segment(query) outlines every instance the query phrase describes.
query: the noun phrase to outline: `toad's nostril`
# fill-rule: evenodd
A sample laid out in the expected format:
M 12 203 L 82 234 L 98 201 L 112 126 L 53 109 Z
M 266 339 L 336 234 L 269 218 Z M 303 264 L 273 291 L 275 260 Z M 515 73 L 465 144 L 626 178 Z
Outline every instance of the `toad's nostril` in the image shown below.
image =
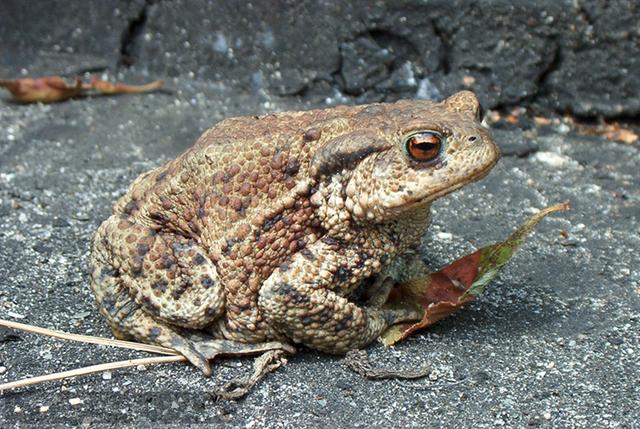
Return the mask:
M 468 141 L 472 143 L 478 140 L 478 136 L 474 135 L 468 137 Z

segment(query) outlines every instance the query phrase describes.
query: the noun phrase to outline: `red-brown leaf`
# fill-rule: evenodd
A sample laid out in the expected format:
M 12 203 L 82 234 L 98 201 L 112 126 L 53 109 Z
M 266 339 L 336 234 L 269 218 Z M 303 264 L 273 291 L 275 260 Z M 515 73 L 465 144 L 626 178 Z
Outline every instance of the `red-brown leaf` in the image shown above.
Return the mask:
M 421 307 L 423 314 L 422 320 L 416 323 L 404 323 L 392 326 L 382 334 L 380 340 L 388 346 L 407 338 L 411 333 L 431 325 L 453 313 L 482 293 L 487 285 L 498 273 L 522 244 L 538 222 L 548 214 L 559 210 L 568 210 L 568 203 L 563 203 L 545 209 L 534 215 L 511 235 L 505 241 L 484 247 L 455 261 L 437 272 L 397 285 L 386 304 L 390 308 L 414 308 Z
M 17 100 L 24 103 L 33 103 L 37 102 L 48 103 L 63 101 L 81 95 L 95 93 L 109 95 L 129 93 L 139 93 L 153 91 L 163 86 L 164 82 L 160 80 L 144 85 L 130 85 L 119 83 L 113 83 L 96 78 L 92 78 L 90 83 L 83 83 L 78 77 L 70 85 L 61 76 L 50 76 L 34 79 L 28 78 L 13 80 L 0 80 L 0 86 L 8 90 L 13 96 Z

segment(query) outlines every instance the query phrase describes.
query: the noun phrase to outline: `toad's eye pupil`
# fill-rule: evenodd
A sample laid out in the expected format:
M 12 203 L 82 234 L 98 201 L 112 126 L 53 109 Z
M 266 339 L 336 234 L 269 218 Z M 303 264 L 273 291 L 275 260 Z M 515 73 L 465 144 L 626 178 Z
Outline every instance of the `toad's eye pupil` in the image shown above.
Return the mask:
M 406 150 L 410 157 L 417 161 L 423 162 L 430 161 L 438 157 L 441 153 L 443 142 L 443 137 L 437 132 L 425 131 L 412 134 L 406 140 Z

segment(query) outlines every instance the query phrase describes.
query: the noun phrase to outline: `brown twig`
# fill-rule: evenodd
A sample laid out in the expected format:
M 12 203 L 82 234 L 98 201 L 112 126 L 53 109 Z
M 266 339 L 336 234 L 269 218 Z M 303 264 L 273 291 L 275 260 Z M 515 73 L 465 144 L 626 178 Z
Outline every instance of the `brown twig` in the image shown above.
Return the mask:
M 432 368 L 428 366 L 415 370 L 403 370 L 392 368 L 383 368 L 373 367 L 365 350 L 352 350 L 345 355 L 343 362 L 347 368 L 357 373 L 366 378 L 375 380 L 384 379 L 414 379 L 426 377 L 432 372 Z

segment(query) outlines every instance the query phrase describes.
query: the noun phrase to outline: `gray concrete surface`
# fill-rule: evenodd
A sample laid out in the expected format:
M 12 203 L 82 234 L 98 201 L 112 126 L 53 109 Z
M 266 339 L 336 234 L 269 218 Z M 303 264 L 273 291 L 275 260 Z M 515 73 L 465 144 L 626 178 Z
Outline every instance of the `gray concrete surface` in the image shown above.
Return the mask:
M 0 317 L 69 332 L 107 336 L 111 334 L 95 309 L 87 281 L 87 256 L 91 234 L 109 212 L 112 203 L 140 173 L 172 157 L 191 145 L 201 132 L 223 117 L 367 101 L 445 95 L 466 85 L 480 94 L 487 107 L 503 109 L 521 105 L 547 116 L 569 111 L 580 117 L 624 117 L 637 127 L 640 102 L 639 12 L 637 2 L 600 0 L 521 2 L 494 1 L 274 2 L 268 8 L 261 2 L 101 1 L 7 0 L 0 3 L 0 78 L 98 71 L 113 79 L 135 82 L 166 78 L 168 91 L 148 95 L 81 99 L 53 105 L 19 105 L 0 93 Z M 288 365 L 267 376 L 247 398 L 233 402 L 216 402 L 210 392 L 228 380 L 251 370 L 251 359 L 221 360 L 212 379 L 204 379 L 195 369 L 178 364 L 125 370 L 0 393 L 0 427 L 239 427 L 264 428 L 365 427 L 459 427 L 640 428 L 639 354 L 640 350 L 640 147 L 580 135 L 564 126 L 538 127 L 526 120 L 521 128 L 500 122 L 493 128 L 505 155 L 489 177 L 435 204 L 434 225 L 424 240 L 424 256 L 435 267 L 503 237 L 537 208 L 568 199 L 574 210 L 545 219 L 534 235 L 483 297 L 458 314 L 390 350 L 373 345 L 369 352 L 376 365 L 411 368 L 429 363 L 435 370 L 429 378 L 416 381 L 368 381 L 342 367 L 339 358 L 305 350 L 290 358 Z M 0 382 L 104 362 L 146 356 L 141 353 L 66 342 L 0 329 Z
M 502 237 L 536 208 L 568 199 L 574 210 L 544 220 L 534 236 L 482 298 L 467 309 L 393 349 L 371 347 L 372 359 L 379 365 L 413 368 L 429 362 L 436 370 L 430 378 L 417 381 L 368 381 L 342 367 L 338 358 L 302 350 L 288 365 L 267 377 L 247 398 L 236 402 L 215 402 L 210 394 L 216 385 L 250 370 L 250 360 L 233 359 L 220 362 L 212 379 L 204 379 L 196 370 L 180 364 L 118 371 L 106 377 L 97 375 L 3 393 L 0 399 L 0 427 L 149 427 L 197 424 L 236 427 L 528 427 L 638 427 L 638 367 L 640 311 L 640 273 L 639 148 L 553 129 L 525 130 L 510 127 L 494 131 L 506 154 L 489 178 L 435 204 L 435 225 L 425 238 L 425 255 L 435 267 Z M 9 319 L 72 332 L 108 336 L 108 330 L 94 308 L 87 282 L 87 252 L 92 231 L 109 212 L 110 205 L 137 175 L 189 146 L 201 131 L 220 118 L 243 113 L 282 110 L 293 106 L 277 101 L 257 103 L 254 98 L 177 80 L 171 94 L 84 99 L 53 105 L 16 105 L 2 98 L 0 112 L 0 315 Z M 4 330 L 0 334 L 0 381 L 10 380 L 141 355 L 127 351 L 70 343 Z M 82 404 L 70 405 L 71 398 L 81 398 Z

